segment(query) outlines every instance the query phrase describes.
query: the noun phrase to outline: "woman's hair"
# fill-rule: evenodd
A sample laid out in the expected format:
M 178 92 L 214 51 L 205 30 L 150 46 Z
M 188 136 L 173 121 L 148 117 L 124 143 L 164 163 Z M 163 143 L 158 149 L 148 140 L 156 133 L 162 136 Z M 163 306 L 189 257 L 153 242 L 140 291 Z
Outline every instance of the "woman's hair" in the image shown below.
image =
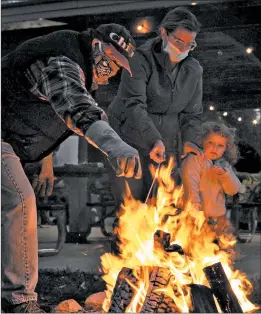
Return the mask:
M 170 33 L 174 31 L 179 27 L 185 28 L 186 29 L 191 32 L 196 32 L 197 34 L 200 30 L 201 25 L 193 13 L 192 13 L 187 9 L 182 7 L 178 7 L 168 12 L 162 21 L 160 25 L 160 27 L 164 27 L 168 33 Z
M 234 143 L 235 139 L 235 133 L 236 129 L 227 127 L 227 126 L 223 124 L 219 124 L 215 122 L 206 122 L 202 124 L 201 129 L 199 136 L 199 143 L 202 148 L 203 146 L 204 141 L 208 138 L 210 134 L 214 133 L 218 134 L 227 139 L 227 143 L 225 153 L 224 151 L 223 157 L 232 165 L 236 163 L 238 158 L 238 150 L 236 144 Z

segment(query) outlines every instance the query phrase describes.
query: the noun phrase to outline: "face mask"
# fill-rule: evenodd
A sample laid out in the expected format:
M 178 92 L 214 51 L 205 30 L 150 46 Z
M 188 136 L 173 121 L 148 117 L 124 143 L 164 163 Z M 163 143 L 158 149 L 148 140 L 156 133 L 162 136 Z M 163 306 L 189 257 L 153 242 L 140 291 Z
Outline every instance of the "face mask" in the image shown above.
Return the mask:
M 94 79 L 98 85 L 106 85 L 108 84 L 108 80 L 110 77 L 115 75 L 119 69 L 115 62 L 112 61 L 103 51 L 101 47 L 101 43 L 99 41 L 99 45 L 96 46 L 94 52 L 94 70 L 93 68 Z
M 165 48 L 164 49 L 165 53 L 166 52 L 172 57 L 178 61 L 178 62 L 183 60 L 184 59 L 188 56 L 189 51 L 182 52 L 176 47 L 171 43 L 170 44 L 169 40 Z

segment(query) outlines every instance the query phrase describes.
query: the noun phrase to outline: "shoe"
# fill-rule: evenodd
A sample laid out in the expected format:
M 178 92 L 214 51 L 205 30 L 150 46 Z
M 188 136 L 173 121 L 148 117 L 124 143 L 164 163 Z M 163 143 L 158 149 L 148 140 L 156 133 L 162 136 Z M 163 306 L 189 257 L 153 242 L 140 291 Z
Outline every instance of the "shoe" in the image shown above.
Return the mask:
M 2 299 L 1 306 L 2 311 L 5 313 L 44 313 L 46 312 L 42 310 L 36 301 L 30 301 L 19 304 L 12 304 L 7 301 L 4 299 Z

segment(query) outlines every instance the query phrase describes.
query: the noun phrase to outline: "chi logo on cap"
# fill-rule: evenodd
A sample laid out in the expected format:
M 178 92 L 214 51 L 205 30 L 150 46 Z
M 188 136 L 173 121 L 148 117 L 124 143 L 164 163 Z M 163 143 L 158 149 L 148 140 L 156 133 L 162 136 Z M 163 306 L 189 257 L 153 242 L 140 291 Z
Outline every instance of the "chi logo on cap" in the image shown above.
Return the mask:
M 114 42 L 122 48 L 128 53 L 129 57 L 132 57 L 134 54 L 135 47 L 130 43 L 127 44 L 122 36 L 117 35 L 117 34 L 112 32 L 109 36 Z

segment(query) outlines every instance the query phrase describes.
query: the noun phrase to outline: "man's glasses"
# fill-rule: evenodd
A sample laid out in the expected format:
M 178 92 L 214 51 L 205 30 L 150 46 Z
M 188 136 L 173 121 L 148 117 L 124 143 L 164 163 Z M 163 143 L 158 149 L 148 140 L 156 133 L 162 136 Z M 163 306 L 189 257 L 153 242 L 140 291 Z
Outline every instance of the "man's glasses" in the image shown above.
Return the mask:
M 197 43 L 194 41 L 190 43 L 186 43 L 184 42 L 180 39 L 169 33 L 168 32 L 168 37 L 169 35 L 172 39 L 172 41 L 173 45 L 174 45 L 178 48 L 182 50 L 188 50 L 192 51 L 193 50 L 197 47 Z

